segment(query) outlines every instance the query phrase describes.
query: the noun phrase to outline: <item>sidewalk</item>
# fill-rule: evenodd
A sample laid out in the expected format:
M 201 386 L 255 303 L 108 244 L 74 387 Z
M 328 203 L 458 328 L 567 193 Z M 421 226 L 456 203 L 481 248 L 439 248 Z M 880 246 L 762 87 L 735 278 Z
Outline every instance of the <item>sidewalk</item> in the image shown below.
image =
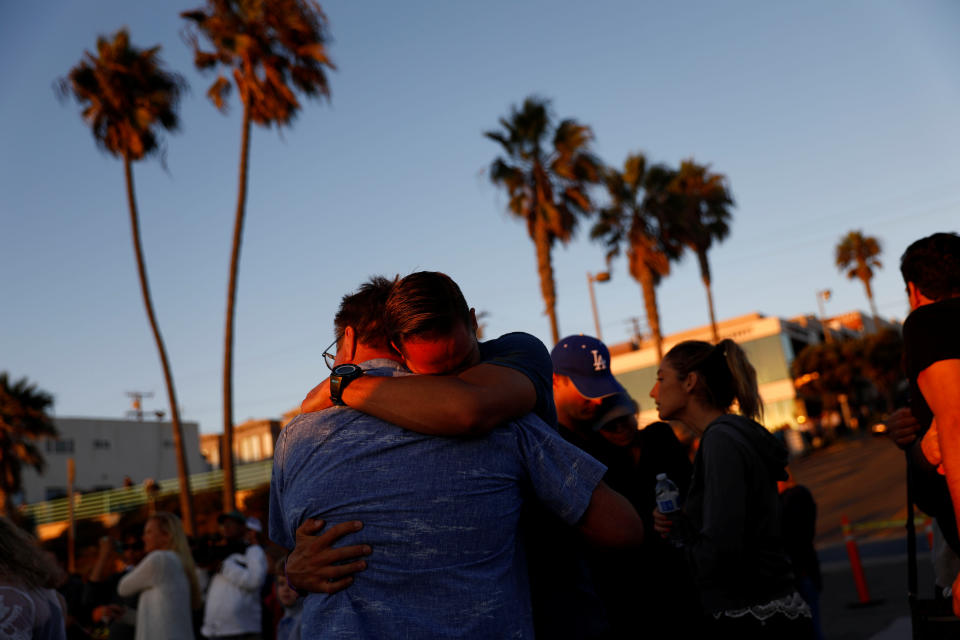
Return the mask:
M 907 598 L 907 559 L 905 538 L 860 544 L 859 548 L 871 602 L 878 603 L 865 606 L 859 605 L 857 593 L 845 547 L 838 545 L 819 550 L 824 586 L 821 596 L 821 611 L 824 634 L 827 640 L 910 640 L 912 636 Z M 924 544 L 918 555 L 918 584 L 921 597 L 933 597 L 933 576 L 929 553 Z

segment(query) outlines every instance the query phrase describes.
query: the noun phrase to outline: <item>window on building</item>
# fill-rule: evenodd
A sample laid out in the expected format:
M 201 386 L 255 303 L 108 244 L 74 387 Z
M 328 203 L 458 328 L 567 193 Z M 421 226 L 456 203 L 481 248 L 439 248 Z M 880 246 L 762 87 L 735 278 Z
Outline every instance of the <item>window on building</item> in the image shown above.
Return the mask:
M 273 441 L 272 437 L 270 433 L 265 433 L 261 435 L 263 456 L 265 457 L 272 457 L 274 452 L 273 451 Z
M 111 448 L 111 444 L 109 440 L 97 438 L 93 440 L 93 448 L 101 450 L 108 450 Z
M 74 453 L 74 439 L 57 439 L 55 440 L 46 440 L 46 453 Z

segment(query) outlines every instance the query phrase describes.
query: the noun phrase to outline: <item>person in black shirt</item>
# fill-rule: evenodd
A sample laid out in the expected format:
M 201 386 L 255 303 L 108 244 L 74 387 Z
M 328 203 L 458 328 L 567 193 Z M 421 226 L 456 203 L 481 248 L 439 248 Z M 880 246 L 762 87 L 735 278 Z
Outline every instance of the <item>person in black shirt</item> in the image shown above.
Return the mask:
M 954 233 L 937 233 L 910 244 L 901 259 L 901 272 L 907 287 L 911 312 L 904 324 L 905 362 L 911 393 L 911 412 L 926 433 L 911 449 L 911 472 L 917 481 L 916 502 L 923 509 L 937 518 L 946 539 L 956 551 L 960 551 L 955 514 L 960 503 L 960 236 Z M 960 584 L 955 580 L 953 587 L 953 609 L 960 615 Z M 928 473 L 932 466 L 946 477 L 946 493 L 937 474 Z

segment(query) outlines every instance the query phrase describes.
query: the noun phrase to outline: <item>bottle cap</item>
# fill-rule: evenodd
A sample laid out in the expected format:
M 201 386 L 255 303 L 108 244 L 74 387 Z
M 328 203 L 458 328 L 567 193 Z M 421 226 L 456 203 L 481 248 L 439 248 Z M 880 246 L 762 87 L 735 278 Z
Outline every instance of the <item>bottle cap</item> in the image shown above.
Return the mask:
M 667 475 L 664 473 L 658 473 L 656 477 L 657 480 L 662 480 L 667 479 Z

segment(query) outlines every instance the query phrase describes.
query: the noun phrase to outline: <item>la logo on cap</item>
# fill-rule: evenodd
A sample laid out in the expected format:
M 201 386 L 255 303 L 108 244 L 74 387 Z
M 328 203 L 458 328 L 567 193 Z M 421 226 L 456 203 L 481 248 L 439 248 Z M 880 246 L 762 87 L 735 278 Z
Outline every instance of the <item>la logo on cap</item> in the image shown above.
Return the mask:
M 606 369 L 607 365 L 605 360 L 598 350 L 595 349 L 591 351 L 593 358 L 593 366 L 595 371 L 601 371 Z

